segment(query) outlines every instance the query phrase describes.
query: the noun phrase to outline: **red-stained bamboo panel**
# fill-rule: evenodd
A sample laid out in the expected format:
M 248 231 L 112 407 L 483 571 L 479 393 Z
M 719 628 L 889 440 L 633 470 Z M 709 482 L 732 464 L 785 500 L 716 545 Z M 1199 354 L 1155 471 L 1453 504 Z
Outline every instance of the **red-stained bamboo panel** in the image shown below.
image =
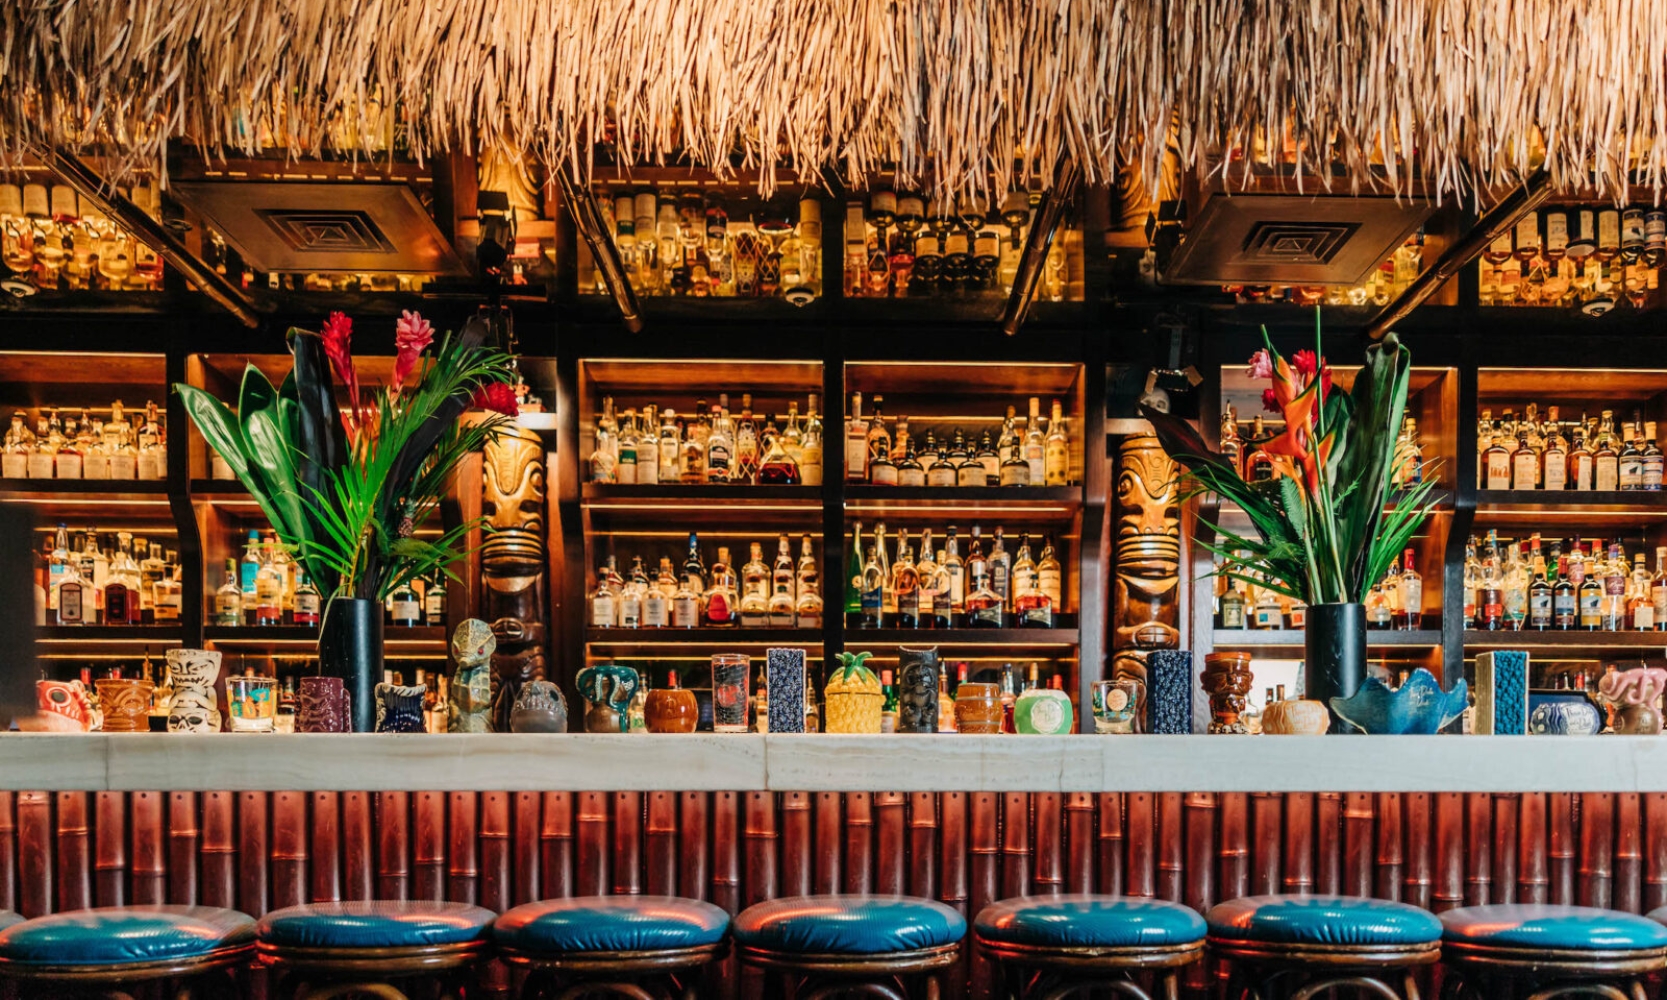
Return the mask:
M 748 792 L 743 795 L 743 812 L 744 874 L 741 898 L 743 908 L 777 897 L 779 836 L 774 792 Z
M 1213 793 L 1194 793 L 1185 794 L 1183 806 L 1185 826 L 1183 885 L 1182 902 L 1202 912 L 1208 909 L 1217 901 L 1215 877 L 1217 858 L 1216 836 L 1217 796 Z
M 850 894 L 862 894 L 874 891 L 873 868 L 873 844 L 874 822 L 872 797 L 870 793 L 852 792 L 845 796 L 845 828 L 843 892 Z
M 709 804 L 709 821 L 711 832 L 710 901 L 732 915 L 739 912 L 741 901 L 741 857 L 742 823 L 740 794 L 732 792 L 711 793 Z M 712 977 L 717 995 L 725 997 L 735 997 L 740 981 L 736 959 L 732 951 L 717 967 Z
M 612 833 L 613 855 L 611 860 L 613 869 L 612 890 L 615 894 L 635 895 L 642 893 L 642 831 L 643 813 L 642 792 L 616 792 L 612 798 Z
M 814 837 L 812 869 L 812 890 L 819 895 L 840 892 L 842 884 L 844 841 L 843 794 L 836 792 L 816 792 L 814 796 Z
M 1402 901 L 1428 909 L 1432 904 L 1434 881 L 1433 823 L 1434 801 L 1430 793 L 1407 793 L 1404 802 L 1404 837 L 1406 868 Z
M 677 873 L 678 833 L 678 793 L 667 791 L 655 791 L 646 794 L 646 817 L 644 823 L 644 889 L 648 895 L 676 895 L 678 891 Z
M 58 792 L 57 797 L 56 840 L 57 862 L 56 893 L 56 911 L 62 911 L 88 908 L 92 901 L 92 887 L 87 792 Z
M 1281 892 L 1305 895 L 1315 892 L 1314 855 L 1314 795 L 1306 793 L 1293 793 L 1286 796 L 1284 824 L 1284 853 L 1281 860 L 1283 875 Z
M 236 847 L 235 796 L 233 792 L 203 792 L 201 799 L 201 817 L 202 821 L 200 899 L 204 906 L 236 908 Z
M 1519 797 L 1517 821 L 1517 852 L 1518 868 L 1516 902 L 1539 904 L 1547 903 L 1549 896 L 1549 860 L 1547 852 L 1546 797 L 1543 793 L 1524 793 Z
M 453 792 L 448 795 L 449 828 L 447 838 L 447 874 L 446 899 L 456 902 L 475 903 L 478 898 L 479 866 L 478 843 L 478 794 L 474 792 Z
M 1057 895 L 1065 891 L 1064 858 L 1063 796 L 1055 791 L 1031 795 L 1033 831 L 1033 860 L 1029 895 Z
M 1032 843 L 1031 836 L 1030 794 L 1021 792 L 1012 792 L 1001 795 L 1001 898 L 1025 897 L 1031 894 L 1029 875 Z
M 441 901 L 445 899 L 446 879 L 445 865 L 447 796 L 444 792 L 420 791 L 413 794 L 412 872 L 413 878 L 411 898 L 430 901 Z
M 269 796 L 262 792 L 242 792 L 238 794 L 237 823 L 237 854 L 245 862 L 237 868 L 237 908 L 252 915 L 266 913 L 270 908 L 270 883 L 267 863 L 269 844 Z M 138 839 L 135 835 L 135 876 L 138 869 Z M 137 807 L 135 803 L 133 818 L 137 829 Z M 134 793 L 132 797 L 136 801 L 142 793 Z M 137 900 L 137 879 L 135 879 L 135 900 Z
M 511 905 L 519 905 L 540 899 L 542 853 L 540 839 L 543 798 L 539 792 L 516 792 L 513 801 L 513 847 L 511 875 Z
M 1465 883 L 1465 902 L 1467 906 L 1483 905 L 1490 901 L 1492 881 L 1492 818 L 1493 796 L 1486 793 L 1470 793 L 1465 796 L 1466 828 L 1464 851 Z
M 187 791 L 175 791 L 168 794 L 168 819 L 169 831 L 168 854 L 168 898 L 170 903 L 181 905 L 195 905 L 198 901 L 198 849 L 200 838 L 200 829 L 197 811 L 197 793 Z
M 126 905 L 128 900 L 127 887 L 128 852 L 127 843 L 127 796 L 121 792 L 97 792 L 94 797 L 94 905 L 104 907 Z M 10 880 L 4 849 L 0 847 L 0 885 Z M 6 908 L 10 901 L 0 887 L 0 908 Z M 0 812 L 0 824 L 9 823 L 9 817 Z M 0 844 L 7 838 L 6 830 L 0 830 Z M 0 802 L 0 809 L 5 809 L 5 804 Z M 226 905 L 235 907 L 235 901 Z
M 1567 906 L 1576 902 L 1575 875 L 1577 845 L 1574 825 L 1575 797 L 1573 793 L 1550 793 L 1548 797 L 1549 811 L 1548 833 L 1550 866 L 1550 903 Z
M 574 881 L 576 896 L 598 895 L 607 892 L 610 882 L 610 847 L 608 831 L 610 807 L 608 792 L 581 792 L 576 794 L 576 845 Z
M 1341 890 L 1344 894 L 1356 896 L 1372 896 L 1374 887 L 1373 859 L 1376 844 L 1375 829 L 1375 805 L 1371 793 L 1348 793 L 1342 797 L 1343 822 L 1342 879 Z M 1321 795 L 1322 804 L 1328 805 L 1337 800 Z M 1321 830 L 1327 826 L 1322 820 Z
M 1579 843 L 1579 889 L 1577 897 L 1579 905 L 1607 908 L 1611 906 L 1613 891 L 1613 868 L 1615 797 L 1613 793 L 1581 793 L 1580 798 Z
M 340 865 L 341 824 L 339 794 L 334 792 L 314 792 L 311 798 L 312 811 L 310 827 L 309 894 L 311 902 L 335 902 L 341 900 Z
M 1094 885 L 1094 864 L 1097 853 L 1095 834 L 1095 819 L 1097 807 L 1092 793 L 1068 793 L 1065 797 L 1065 892 L 1074 894 L 1091 893 Z
M 271 846 L 272 870 L 271 902 L 274 909 L 297 905 L 306 901 L 309 832 L 307 818 L 307 796 L 301 792 L 276 792 L 272 794 L 271 809 L 272 823 Z
M 1156 891 L 1158 898 L 1178 903 L 1184 898 L 1184 883 L 1185 850 L 1184 835 L 1185 812 L 1183 793 L 1165 793 L 1157 794 Z
M 479 851 L 480 859 L 480 878 L 477 899 L 479 904 L 492 911 L 501 913 L 511 907 L 511 806 L 509 792 L 482 792 L 480 798 Z
M 1246 792 L 1224 793 L 1219 796 L 1218 879 L 1220 900 L 1229 900 L 1250 894 L 1250 848 L 1249 844 L 1250 800 Z
M 874 892 L 884 894 L 899 894 L 905 892 L 906 799 L 902 792 L 880 792 L 873 795 L 875 846 Z
M 132 840 L 131 863 L 131 902 L 135 905 L 161 904 L 167 901 L 167 871 L 165 838 L 163 794 L 159 792 L 134 792 L 129 796 L 130 822 Z
M 1126 857 L 1124 827 L 1125 799 L 1122 793 L 1100 793 L 1095 797 L 1098 813 L 1097 836 L 1098 849 L 1097 866 L 1097 892 L 1120 896 L 1125 890 Z
M 711 864 L 710 818 L 711 794 L 706 792 L 685 792 L 680 794 L 679 809 L 680 831 L 678 866 L 678 894 L 686 898 L 709 899 Z
M 548 792 L 543 794 L 543 810 L 540 830 L 542 898 L 567 898 L 574 895 L 573 867 L 574 863 L 574 808 L 572 792 Z
M 346 792 L 341 795 L 342 825 L 342 896 L 348 900 L 365 900 L 375 898 L 376 857 L 374 847 L 373 794 L 366 792 Z
M 1644 796 L 1644 851 L 1645 863 L 1642 907 L 1646 913 L 1667 905 L 1667 794 L 1652 793 Z
M 1157 891 L 1157 829 L 1155 811 L 1155 796 L 1149 793 L 1131 793 L 1125 796 L 1124 806 L 1126 823 L 1125 889 L 1126 895 L 1149 898 L 1155 896 Z
M 1001 897 L 1001 871 L 1002 851 L 1001 828 L 1001 797 L 998 793 L 980 792 L 968 795 L 969 862 L 970 874 L 967 916 L 974 916 L 983 908 Z M 974 997 L 987 997 L 991 995 L 993 972 L 988 961 L 982 953 L 974 949 L 968 964 L 969 994 Z
M 1284 892 L 1282 877 L 1284 796 L 1277 793 L 1256 792 L 1250 795 L 1252 831 L 1250 839 L 1250 894 L 1260 895 Z
M 1376 798 L 1375 850 L 1376 860 L 1373 895 L 1381 898 L 1399 901 L 1402 897 L 1404 873 L 1404 835 L 1402 818 L 1403 800 L 1400 793 L 1381 793 Z
M 957 792 L 938 793 L 939 802 L 938 883 L 938 899 L 967 915 L 969 885 L 968 878 L 967 793 Z
M 376 894 L 378 898 L 394 900 L 411 899 L 411 828 L 412 810 L 409 793 L 401 791 L 376 793 L 375 805 L 376 827 L 376 859 L 377 869 Z
M 1344 891 L 1344 798 L 1340 792 L 1317 793 L 1314 799 L 1313 845 L 1314 859 L 1314 892 L 1322 894 L 1336 894 Z
M 1514 903 L 1518 877 L 1518 840 L 1519 798 L 1513 794 L 1498 794 L 1493 796 L 1492 835 L 1491 903 Z
M 0 790 L 0 909 L 16 910 L 19 905 L 17 898 L 18 894 L 17 877 L 18 865 L 14 792 Z
M 1432 899 L 1434 911 L 1438 913 L 1465 905 L 1465 809 L 1464 796 L 1459 793 L 1438 793 L 1435 798 L 1435 883 Z
M 1614 879 L 1610 907 L 1616 910 L 1633 913 L 1643 913 L 1644 836 L 1641 796 L 1633 792 L 1616 795 L 1615 806 L 1615 820 Z
M 20 870 L 19 913 L 30 918 L 53 913 L 55 865 L 50 792 L 18 792 L 17 797 L 17 823 Z
M 933 898 L 937 896 L 938 864 L 936 863 L 938 830 L 937 792 L 917 792 L 908 795 L 907 893 L 922 898 Z

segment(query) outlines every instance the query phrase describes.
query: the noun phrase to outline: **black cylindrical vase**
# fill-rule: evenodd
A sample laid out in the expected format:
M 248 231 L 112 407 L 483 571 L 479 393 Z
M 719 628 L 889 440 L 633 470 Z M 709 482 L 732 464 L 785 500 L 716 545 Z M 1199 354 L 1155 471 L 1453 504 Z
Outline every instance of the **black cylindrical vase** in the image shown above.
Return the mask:
M 937 647 L 912 647 L 904 646 L 899 648 L 897 733 L 935 733 L 938 729 L 938 710 L 940 662 Z
M 368 599 L 335 597 L 330 600 L 325 616 L 319 642 L 320 671 L 322 675 L 342 678 L 349 697 L 352 732 L 374 732 L 376 718 L 375 687 L 383 674 L 383 607 L 379 602 Z
M 1332 734 L 1354 733 L 1354 727 L 1342 721 L 1330 707 L 1332 698 L 1351 698 L 1366 678 L 1366 626 L 1364 605 L 1360 603 L 1333 603 L 1308 606 L 1306 615 L 1305 654 L 1305 697 L 1325 704 L 1332 717 Z

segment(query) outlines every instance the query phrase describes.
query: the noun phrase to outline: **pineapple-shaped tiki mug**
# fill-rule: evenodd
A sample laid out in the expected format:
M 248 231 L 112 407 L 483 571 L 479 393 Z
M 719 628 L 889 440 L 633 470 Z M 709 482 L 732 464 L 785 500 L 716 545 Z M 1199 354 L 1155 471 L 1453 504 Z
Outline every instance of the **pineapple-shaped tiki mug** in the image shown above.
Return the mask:
M 880 680 L 863 662 L 871 657 L 871 653 L 838 653 L 841 666 L 832 673 L 824 689 L 827 733 L 848 733 L 877 734 L 881 732 L 882 694 Z

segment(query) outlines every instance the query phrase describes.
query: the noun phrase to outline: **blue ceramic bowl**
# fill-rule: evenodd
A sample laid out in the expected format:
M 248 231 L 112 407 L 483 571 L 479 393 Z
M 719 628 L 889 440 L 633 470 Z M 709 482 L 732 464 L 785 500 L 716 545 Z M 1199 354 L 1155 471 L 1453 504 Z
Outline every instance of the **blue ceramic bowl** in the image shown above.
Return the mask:
M 1347 723 L 1369 735 L 1432 735 L 1462 714 L 1468 705 L 1467 683 L 1460 678 L 1450 692 L 1443 692 L 1432 674 L 1421 668 L 1414 671 L 1399 689 L 1392 689 L 1379 679 L 1369 677 L 1349 699 L 1335 697 L 1330 700 L 1331 709 Z
M 1604 724 L 1604 715 L 1585 693 L 1577 691 L 1558 691 L 1554 692 L 1530 692 L 1529 732 L 1538 735 L 1593 735 L 1601 732 Z

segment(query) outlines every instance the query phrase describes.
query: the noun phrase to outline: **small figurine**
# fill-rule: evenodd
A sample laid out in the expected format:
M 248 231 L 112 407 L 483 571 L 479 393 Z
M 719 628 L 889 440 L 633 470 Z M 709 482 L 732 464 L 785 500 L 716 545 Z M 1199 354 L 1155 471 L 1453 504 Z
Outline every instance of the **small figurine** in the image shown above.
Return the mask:
M 1626 735 L 1657 735 L 1661 733 L 1663 724 L 1658 708 L 1663 690 L 1667 688 L 1667 669 L 1659 668 L 1639 667 L 1625 671 L 1611 670 L 1600 679 L 1599 690 L 1603 700 L 1613 708 L 1613 728 L 1615 733 Z
M 491 720 L 491 661 L 496 648 L 496 639 L 490 627 L 483 621 L 471 618 L 461 622 L 453 633 L 452 652 L 457 666 L 449 686 L 450 711 L 446 731 L 461 733 L 484 733 L 493 731 Z
M 543 680 L 532 680 L 523 685 L 515 703 L 511 723 L 512 731 L 516 733 L 566 733 L 568 724 L 568 709 L 564 698 L 559 688 L 551 682 Z
M 629 706 L 640 684 L 640 677 L 635 669 L 615 664 L 599 664 L 580 671 L 576 679 L 578 690 L 589 704 L 585 719 L 585 731 L 592 733 L 623 733 L 627 731 Z
M 19 720 L 19 728 L 26 731 L 69 732 L 86 732 L 92 729 L 95 720 L 87 690 L 79 680 L 64 682 L 49 680 L 38 680 L 36 686 L 39 710 L 34 717 Z

